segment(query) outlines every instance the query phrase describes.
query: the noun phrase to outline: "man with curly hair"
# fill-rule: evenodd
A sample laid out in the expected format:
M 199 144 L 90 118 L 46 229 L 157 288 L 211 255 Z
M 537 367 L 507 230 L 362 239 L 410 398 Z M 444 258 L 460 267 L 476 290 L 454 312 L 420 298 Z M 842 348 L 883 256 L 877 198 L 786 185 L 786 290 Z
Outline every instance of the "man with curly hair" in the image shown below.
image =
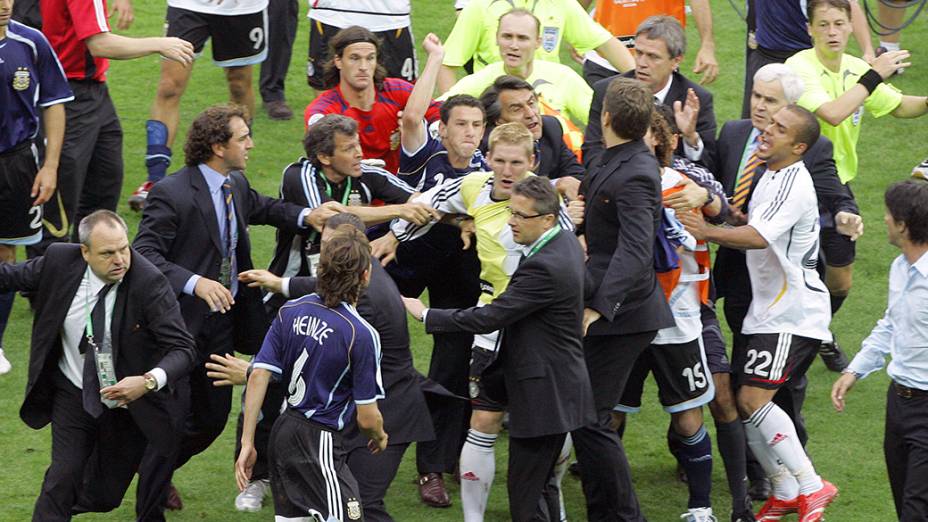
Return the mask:
M 268 224 L 284 230 L 297 231 L 310 225 L 310 209 L 262 195 L 252 189 L 243 173 L 253 144 L 244 110 L 234 106 L 214 106 L 203 111 L 192 123 L 185 146 L 186 166 L 156 185 L 150 194 L 134 244 L 135 248 L 163 272 L 177 295 L 187 327 L 196 340 L 198 362 L 189 379 L 189 386 L 179 386 L 180 394 L 191 403 L 184 438 L 176 458 L 148 458 L 142 467 L 139 486 L 140 495 L 163 494 L 174 469 L 207 448 L 223 431 L 231 406 L 231 389 L 212 386 L 204 365 L 210 354 L 224 355 L 235 351 L 252 354 L 260 347 L 267 323 L 260 291 L 238 283 L 238 273 L 252 268 L 248 225 Z

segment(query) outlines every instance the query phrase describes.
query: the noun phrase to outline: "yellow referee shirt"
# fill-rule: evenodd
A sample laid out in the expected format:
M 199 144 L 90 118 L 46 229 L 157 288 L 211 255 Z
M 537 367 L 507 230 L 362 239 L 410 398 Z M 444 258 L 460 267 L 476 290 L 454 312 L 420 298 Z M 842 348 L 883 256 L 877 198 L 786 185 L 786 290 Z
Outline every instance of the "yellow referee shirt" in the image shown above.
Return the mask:
M 541 44 L 535 55 L 538 59 L 559 63 L 559 54 L 562 41 L 566 41 L 576 49 L 581 55 L 598 47 L 612 38 L 611 34 L 592 19 L 576 0 L 473 0 L 460 12 L 451 33 L 444 44 L 445 54 L 443 64 L 452 67 L 462 66 L 473 57 L 475 73 L 490 64 L 501 60 L 496 40 L 498 21 L 503 14 L 515 8 L 523 8 L 532 12 L 541 22 L 540 36 Z
M 804 92 L 797 104 L 815 113 L 824 104 L 836 99 L 856 85 L 860 77 L 872 67 L 863 60 L 844 53 L 839 71 L 835 72 L 828 69 L 817 58 L 814 49 L 807 49 L 792 56 L 785 63 L 803 79 L 805 88 Z M 844 183 L 848 183 L 858 174 L 858 160 L 856 148 L 860 133 L 860 126 L 864 109 L 875 117 L 881 117 L 892 112 L 900 105 L 903 95 L 899 90 L 887 83 L 882 83 L 866 99 L 861 107 L 838 125 L 834 127 L 820 118 L 821 132 L 832 141 L 834 148 L 834 158 L 840 180 Z

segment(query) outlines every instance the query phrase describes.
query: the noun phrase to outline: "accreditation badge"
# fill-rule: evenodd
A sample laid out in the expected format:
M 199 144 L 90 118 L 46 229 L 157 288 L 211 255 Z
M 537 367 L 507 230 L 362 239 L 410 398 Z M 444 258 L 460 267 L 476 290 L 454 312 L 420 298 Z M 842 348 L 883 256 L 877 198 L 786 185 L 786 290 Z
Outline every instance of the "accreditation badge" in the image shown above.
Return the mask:
M 231 289 L 231 257 L 227 257 L 222 260 L 220 267 L 219 281 L 226 289 Z
M 557 27 L 545 26 L 542 31 L 542 48 L 547 52 L 552 52 L 556 49 L 559 36 L 559 28 Z
M 110 386 L 115 385 L 117 381 L 112 352 L 96 350 L 92 352 L 88 352 L 85 356 L 91 356 L 95 357 L 98 381 L 101 389 Z M 118 401 L 101 398 L 101 402 L 110 409 L 114 408 L 118 405 Z
M 28 69 L 24 67 L 20 67 L 13 73 L 12 88 L 17 91 L 23 91 L 29 88 L 30 84 L 30 79 L 31 77 Z

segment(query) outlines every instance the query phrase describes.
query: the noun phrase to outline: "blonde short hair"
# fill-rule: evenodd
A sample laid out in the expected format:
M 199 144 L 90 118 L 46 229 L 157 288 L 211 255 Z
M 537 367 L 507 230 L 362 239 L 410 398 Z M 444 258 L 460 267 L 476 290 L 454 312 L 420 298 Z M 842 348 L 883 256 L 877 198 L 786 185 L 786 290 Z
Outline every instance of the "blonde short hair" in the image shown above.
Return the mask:
M 509 145 L 524 146 L 528 158 L 534 154 L 534 140 L 532 135 L 525 125 L 520 122 L 510 122 L 495 127 L 491 132 L 488 139 L 488 152 L 492 153 L 496 145 L 500 143 Z

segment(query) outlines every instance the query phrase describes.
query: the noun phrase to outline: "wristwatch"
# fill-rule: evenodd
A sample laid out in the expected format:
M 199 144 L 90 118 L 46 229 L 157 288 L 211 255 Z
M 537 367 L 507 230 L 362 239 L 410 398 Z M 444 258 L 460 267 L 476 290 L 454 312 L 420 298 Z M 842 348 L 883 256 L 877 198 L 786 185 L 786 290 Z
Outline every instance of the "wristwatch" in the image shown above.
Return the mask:
M 143 375 L 144 379 L 145 387 L 146 391 L 155 391 L 157 388 L 157 381 L 155 377 L 149 373 Z

